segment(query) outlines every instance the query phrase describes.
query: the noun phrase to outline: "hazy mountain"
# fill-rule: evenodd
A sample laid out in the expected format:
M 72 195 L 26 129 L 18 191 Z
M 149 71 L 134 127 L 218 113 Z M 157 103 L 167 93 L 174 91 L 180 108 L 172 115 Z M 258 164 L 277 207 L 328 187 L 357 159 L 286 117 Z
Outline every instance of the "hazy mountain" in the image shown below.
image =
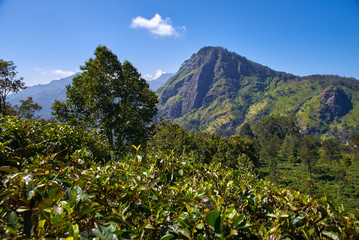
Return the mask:
M 155 91 L 161 87 L 168 79 L 174 75 L 174 73 L 165 73 L 161 75 L 161 76 L 154 80 L 148 81 L 150 89 L 153 91 Z
M 353 78 L 347 78 L 330 75 L 317 75 L 301 77 L 286 73 L 273 70 L 220 47 L 205 47 L 200 50 L 184 63 L 177 73 L 166 82 L 157 92 L 159 96 L 159 114 L 166 118 L 176 121 L 189 130 L 204 130 L 208 132 L 218 132 L 227 136 L 235 133 L 245 121 L 252 124 L 264 116 L 272 114 L 296 114 L 300 126 L 303 132 L 310 134 L 344 135 L 358 128 L 359 116 L 359 81 Z
M 58 80 L 54 80 L 47 84 L 42 84 L 36 85 L 29 87 L 22 91 L 18 93 L 9 95 L 7 100 L 13 105 L 20 105 L 19 100 L 23 100 L 28 98 L 29 96 L 33 97 L 33 100 L 42 106 L 42 110 L 35 113 L 35 115 L 38 115 L 43 118 L 48 119 L 52 118 L 51 112 L 51 108 L 55 100 L 66 100 L 66 86 L 72 83 L 73 78 L 76 74 L 75 75 L 65 78 Z M 149 82 L 151 90 L 155 91 L 163 84 L 172 76 L 175 75 L 172 73 L 165 73 L 155 80 Z
M 7 100 L 13 105 L 20 105 L 19 100 L 23 100 L 28 98 L 29 96 L 33 97 L 33 100 L 42 106 L 42 110 L 38 112 L 35 112 L 35 115 L 38 115 L 43 118 L 48 119 L 52 118 L 51 112 L 51 108 L 55 100 L 66 100 L 66 87 L 64 86 L 71 84 L 73 78 L 77 74 L 58 80 L 54 80 L 47 84 L 42 84 L 36 85 L 29 87 L 22 91 L 18 93 L 9 95 Z

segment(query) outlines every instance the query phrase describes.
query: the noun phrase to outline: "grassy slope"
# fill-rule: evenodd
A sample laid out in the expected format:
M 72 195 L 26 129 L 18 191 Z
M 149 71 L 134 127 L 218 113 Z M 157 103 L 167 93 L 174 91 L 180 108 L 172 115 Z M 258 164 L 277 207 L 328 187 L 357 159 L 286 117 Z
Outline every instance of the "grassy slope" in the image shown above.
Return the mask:
M 243 79 L 241 83 L 242 87 L 238 91 L 235 99 L 229 98 L 226 94 L 219 97 L 214 101 L 174 120 L 190 130 L 203 130 L 209 132 L 217 131 L 224 126 L 227 132 L 233 131 L 233 127 L 238 129 L 241 124 L 246 120 L 250 123 L 254 123 L 264 116 L 271 114 L 296 114 L 301 128 L 305 132 L 321 134 L 323 138 L 332 136 L 339 137 L 348 134 L 352 130 L 357 128 L 359 116 L 359 92 L 347 86 L 339 87 L 352 97 L 353 108 L 349 113 L 342 117 L 331 122 L 327 122 L 319 119 L 317 113 L 321 106 L 321 92 L 331 87 L 312 80 L 290 81 L 281 81 L 276 78 L 268 80 L 270 84 L 262 91 L 256 90 L 256 77 L 250 78 Z M 226 92 L 226 81 L 222 80 L 216 83 L 208 94 L 220 93 Z M 253 103 L 247 107 L 243 102 L 242 96 L 247 94 Z M 236 121 L 236 127 L 230 124 L 231 121 Z M 338 136 L 341 130 L 343 133 Z

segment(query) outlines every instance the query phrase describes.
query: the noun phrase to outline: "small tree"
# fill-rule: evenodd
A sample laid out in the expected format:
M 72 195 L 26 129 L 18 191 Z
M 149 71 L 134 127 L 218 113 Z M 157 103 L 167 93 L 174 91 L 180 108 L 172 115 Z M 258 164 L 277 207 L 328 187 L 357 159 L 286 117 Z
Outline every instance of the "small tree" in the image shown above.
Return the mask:
M 52 109 L 56 119 L 77 126 L 81 126 L 87 128 L 95 128 L 101 132 L 108 140 L 110 145 L 113 149 L 117 149 L 129 144 L 133 144 L 137 145 L 143 142 L 149 131 L 149 124 L 156 113 L 157 95 L 153 92 L 149 90 L 149 86 L 130 62 L 125 61 L 122 65 L 116 55 L 104 46 L 98 46 L 95 51 L 95 58 L 91 58 L 81 67 L 82 73 L 73 78 L 72 85 L 67 85 L 67 100 L 63 102 L 55 101 Z
M 254 135 L 251 128 L 250 124 L 247 122 L 245 122 L 240 128 L 239 133 L 241 137 L 246 138 L 253 139 Z
M 319 157 L 319 153 L 318 151 L 319 147 L 319 143 L 313 136 L 309 135 L 303 137 L 300 145 L 299 154 L 299 158 L 304 165 L 305 165 L 307 169 L 309 174 L 309 178 L 311 178 L 311 174 L 314 166 L 317 164 Z
M 34 119 L 35 116 L 34 115 L 35 112 L 40 110 L 43 108 L 38 103 L 34 102 L 33 98 L 32 97 L 28 97 L 28 99 L 18 101 L 22 104 L 19 106 L 15 105 L 14 107 L 17 115 L 22 118 L 27 119 Z
M 16 93 L 26 88 L 22 77 L 18 79 L 16 79 L 17 72 L 16 71 L 16 67 L 12 61 L 5 61 L 1 59 L 0 60 L 0 111 L 3 115 L 7 115 L 8 114 L 7 107 L 8 107 L 7 102 L 7 96 L 11 93 Z
M 298 161 L 298 149 L 302 135 L 298 134 L 293 134 L 291 135 L 287 135 L 284 140 L 279 151 L 279 156 L 281 160 L 289 162 L 293 164 L 294 166 Z
M 341 152 L 339 140 L 338 140 L 327 139 L 323 141 L 322 146 L 323 152 L 323 156 L 324 160 L 328 161 L 330 165 L 331 165 L 333 161 L 338 162 L 340 161 L 341 157 Z

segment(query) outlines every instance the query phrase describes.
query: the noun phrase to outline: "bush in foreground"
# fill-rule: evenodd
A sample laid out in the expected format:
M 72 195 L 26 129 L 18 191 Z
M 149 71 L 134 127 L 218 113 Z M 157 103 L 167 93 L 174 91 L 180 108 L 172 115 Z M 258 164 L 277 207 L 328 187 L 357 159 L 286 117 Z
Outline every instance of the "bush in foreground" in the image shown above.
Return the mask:
M 335 209 L 325 198 L 315 199 L 297 192 L 278 188 L 266 181 L 259 179 L 250 173 L 243 173 L 231 168 L 224 168 L 219 164 L 202 164 L 190 157 L 176 156 L 170 152 L 144 156 L 128 155 L 102 163 L 87 147 L 81 145 L 70 154 L 60 159 L 58 154 L 32 156 L 28 164 L 21 168 L 4 166 L 0 168 L 2 182 L 0 200 L 0 237 L 5 238 L 30 238 L 34 239 L 51 238 L 74 239 L 234 239 L 358 239 L 359 221 L 352 215 L 344 215 L 341 209 Z M 26 122 L 36 125 L 37 121 Z M 9 150 L 2 148 L 2 154 Z

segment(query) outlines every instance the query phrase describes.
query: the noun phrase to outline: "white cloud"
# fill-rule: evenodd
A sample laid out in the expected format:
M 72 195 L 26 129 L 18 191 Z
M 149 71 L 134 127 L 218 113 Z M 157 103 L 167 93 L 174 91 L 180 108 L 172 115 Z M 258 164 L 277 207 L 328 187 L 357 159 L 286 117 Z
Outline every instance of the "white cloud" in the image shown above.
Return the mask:
M 161 75 L 167 73 L 162 71 L 163 70 L 158 69 L 154 75 L 150 74 L 145 74 L 144 77 L 146 80 L 150 80 L 149 81 L 158 79 Z
M 80 71 L 81 70 L 73 71 L 67 71 L 60 69 L 51 70 L 47 70 L 39 68 L 35 68 L 33 69 L 41 74 L 41 75 L 46 76 L 53 79 L 58 79 L 70 76 L 75 74 L 75 73 Z
M 58 75 L 62 77 L 65 77 L 70 76 L 75 74 L 77 72 L 71 71 L 66 71 L 59 69 L 55 70 L 53 70 L 52 73 L 56 75 Z
M 160 15 L 156 13 L 154 17 L 151 19 L 147 19 L 140 16 L 135 17 L 137 18 L 132 19 L 131 28 L 144 28 L 149 30 L 149 32 L 155 35 L 160 36 L 175 36 L 176 38 L 180 34 L 176 31 L 175 27 L 170 24 L 171 19 L 169 18 L 163 19 Z M 182 26 L 184 27 L 180 27 L 180 29 L 184 31 L 186 27 Z

